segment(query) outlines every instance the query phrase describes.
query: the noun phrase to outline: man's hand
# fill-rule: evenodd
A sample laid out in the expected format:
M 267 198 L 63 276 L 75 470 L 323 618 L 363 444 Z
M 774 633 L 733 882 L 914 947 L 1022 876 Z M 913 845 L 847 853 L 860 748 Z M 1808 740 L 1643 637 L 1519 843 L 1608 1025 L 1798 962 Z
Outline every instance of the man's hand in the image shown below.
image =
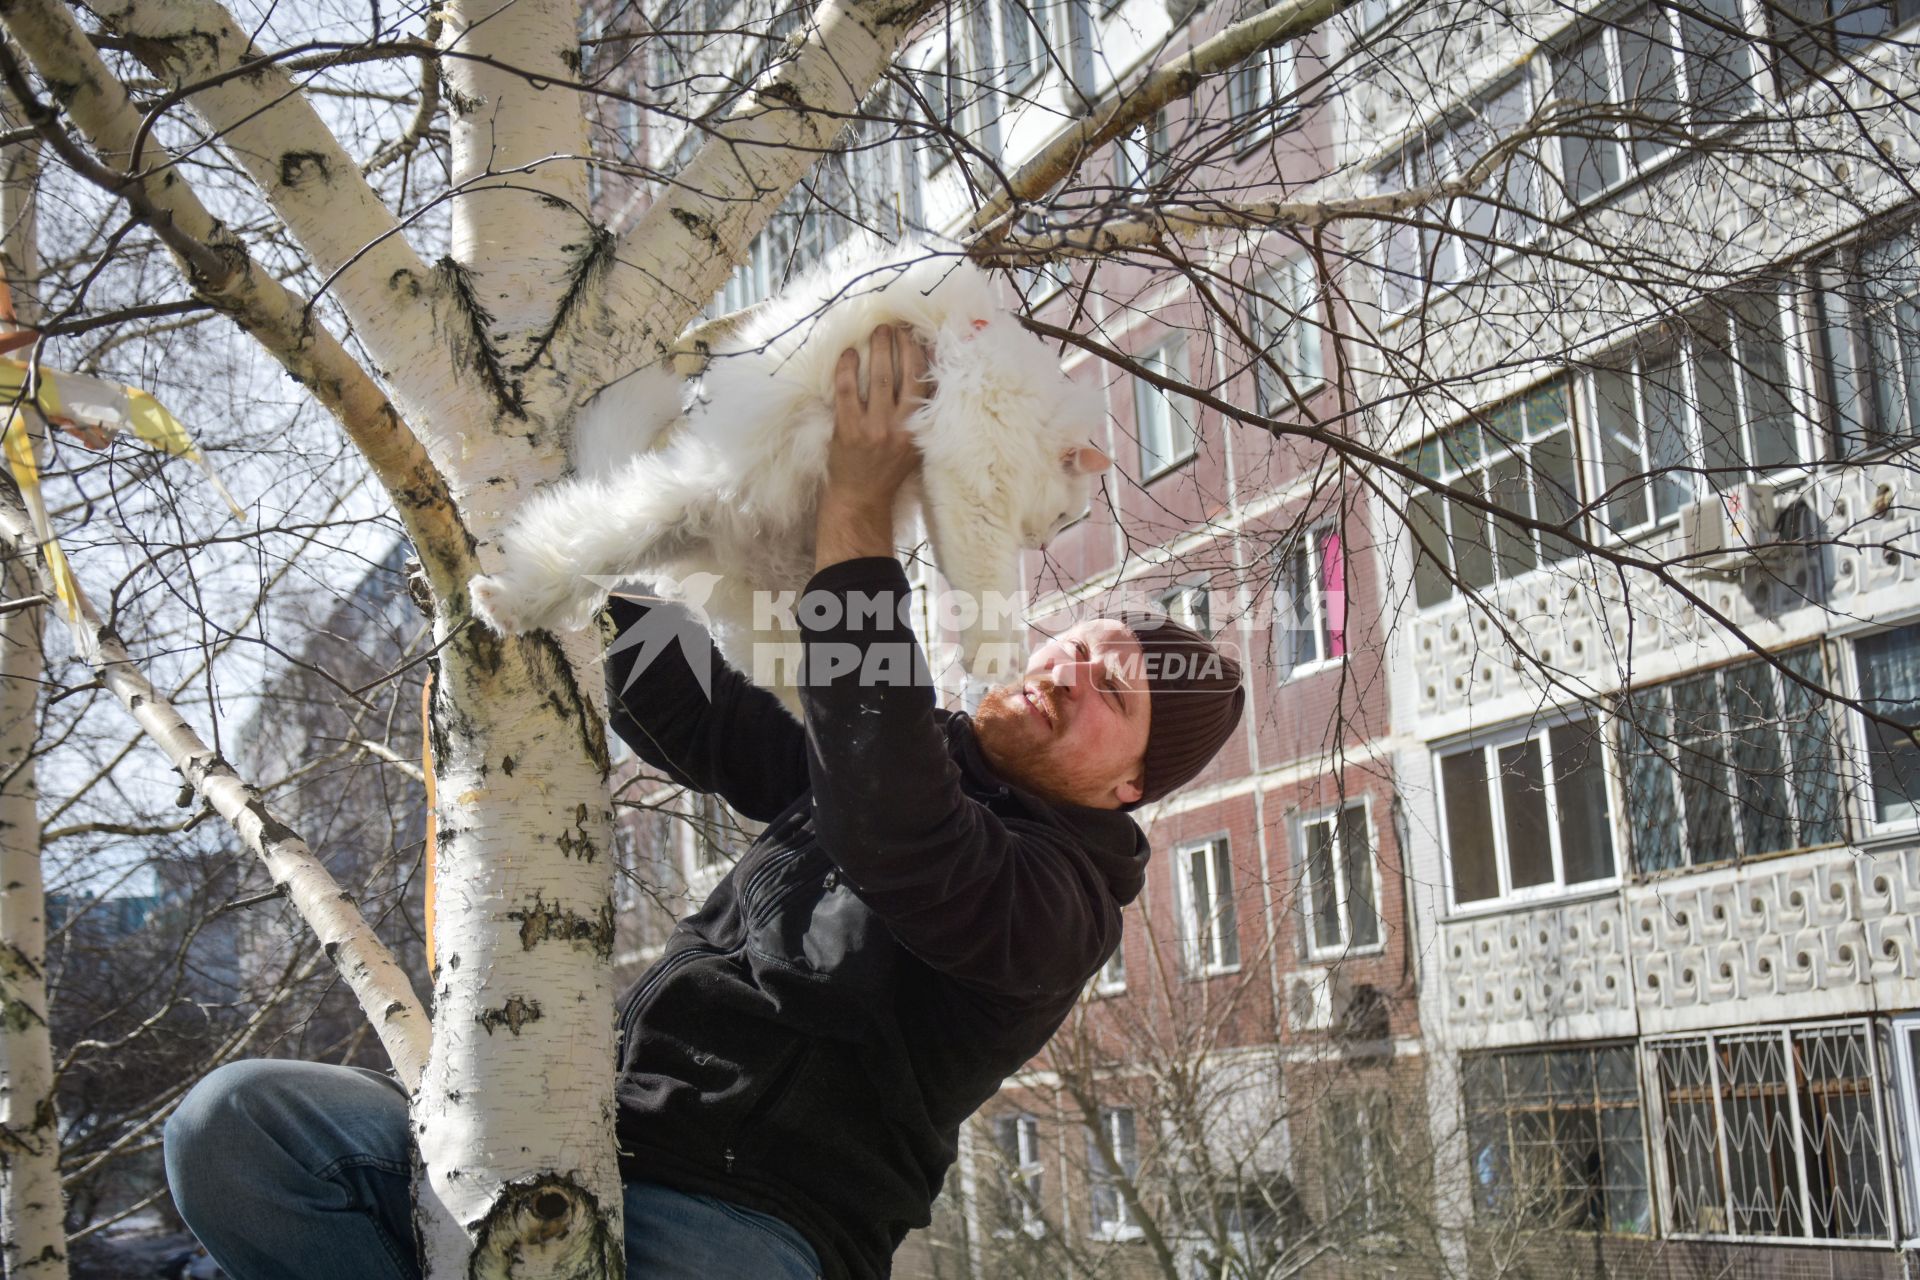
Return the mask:
M 924 347 L 905 326 L 880 326 L 870 336 L 866 392 L 862 395 L 859 353 L 851 347 L 842 353 L 835 375 L 835 424 L 817 519 L 816 536 L 816 569 L 858 557 L 893 555 L 894 510 L 899 490 L 919 467 L 919 453 L 903 424 L 923 401 L 929 359 Z

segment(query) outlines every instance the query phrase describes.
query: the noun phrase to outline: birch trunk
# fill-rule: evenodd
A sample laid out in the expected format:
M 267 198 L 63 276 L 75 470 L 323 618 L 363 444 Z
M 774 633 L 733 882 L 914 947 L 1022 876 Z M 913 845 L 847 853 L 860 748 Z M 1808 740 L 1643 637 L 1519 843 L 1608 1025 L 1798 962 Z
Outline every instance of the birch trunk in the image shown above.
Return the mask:
M 45 909 L 36 770 L 39 698 L 44 673 L 43 609 L 35 606 L 0 613 L 0 1272 L 20 1280 L 63 1280 L 68 1275 L 63 1194 L 45 973 Z M 0 256 L 20 323 L 29 323 L 37 314 L 31 292 L 39 271 L 36 230 L 39 145 L 31 142 L 7 148 L 0 160 Z M 0 587 L 6 600 L 22 600 L 36 593 L 31 540 L 5 548 Z M 19 119 L 9 98 L 3 111 L 8 125 Z
M 35 762 L 38 700 L 43 664 L 41 633 L 44 609 L 36 605 L 0 614 L 0 1261 L 5 1275 L 26 1280 L 63 1280 L 68 1275 L 58 1134 L 44 966 L 45 930 Z M 29 540 L 6 548 L 3 583 L 7 600 L 23 599 L 37 591 L 29 567 L 35 548 Z
M 430 1063 L 411 1110 L 418 1157 L 415 1222 L 426 1276 L 610 1279 L 624 1275 L 621 1188 L 613 1141 L 611 805 L 596 648 L 589 636 L 499 638 L 468 620 L 464 596 L 440 597 L 431 714 L 437 825 L 435 1018 Z M 566 85 L 578 78 L 578 7 L 560 0 L 454 0 L 442 7 L 442 46 L 466 54 L 443 63 L 454 159 L 453 258 L 446 270 L 467 313 L 455 331 L 445 375 L 488 392 L 486 414 L 432 424 L 431 436 L 457 439 L 446 478 L 471 534 L 488 548 L 529 488 L 563 474 L 576 387 L 553 360 L 552 336 L 568 324 L 571 298 L 606 247 L 587 215 L 585 106 Z
M 0 1075 L 0 1257 L 6 1275 L 39 1280 L 62 1280 L 68 1274 L 57 1118 L 45 972 L 45 903 L 41 856 L 36 765 L 39 690 L 44 680 L 43 609 L 36 606 L 0 614 Z M 34 314 L 30 290 L 38 270 L 35 227 L 39 148 L 32 143 L 7 149 L 0 185 L 0 224 L 7 281 L 23 323 Z M 30 561 L 35 549 L 29 543 L 6 547 L 0 586 L 7 600 L 25 599 L 36 592 Z

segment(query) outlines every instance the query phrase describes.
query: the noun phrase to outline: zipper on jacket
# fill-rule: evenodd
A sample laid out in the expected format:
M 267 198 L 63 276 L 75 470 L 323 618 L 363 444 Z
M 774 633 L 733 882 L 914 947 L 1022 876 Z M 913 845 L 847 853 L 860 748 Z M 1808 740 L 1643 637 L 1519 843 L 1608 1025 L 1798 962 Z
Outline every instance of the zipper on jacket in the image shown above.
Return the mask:
M 631 1046 L 629 1039 L 643 1005 L 662 980 L 686 961 L 703 956 L 715 956 L 726 955 L 738 950 L 705 945 L 694 945 L 683 949 L 662 960 L 649 975 L 622 1012 L 618 1026 L 620 1059 L 625 1060 Z
M 663 959 L 650 974 L 623 1011 L 618 1025 L 620 1057 L 623 1061 L 629 1049 L 629 1037 L 637 1021 L 643 1005 L 664 978 L 686 961 L 703 956 L 724 956 L 737 954 L 747 946 L 744 937 L 741 943 L 729 948 L 710 945 L 692 945 Z M 753 908 L 753 893 L 782 868 L 805 853 L 808 849 L 805 845 L 778 852 L 756 869 L 740 890 L 740 913 L 750 923 L 764 923 Z M 769 909 L 776 909 L 797 886 L 792 886 L 773 900 Z

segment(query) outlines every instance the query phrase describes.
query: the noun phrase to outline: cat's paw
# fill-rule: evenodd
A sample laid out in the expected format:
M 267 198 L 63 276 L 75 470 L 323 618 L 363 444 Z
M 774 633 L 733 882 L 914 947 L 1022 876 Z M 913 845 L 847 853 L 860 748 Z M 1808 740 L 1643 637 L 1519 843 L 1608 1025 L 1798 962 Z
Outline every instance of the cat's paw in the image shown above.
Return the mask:
M 469 596 L 473 614 L 485 625 L 501 635 L 515 635 L 532 628 L 525 625 L 520 614 L 515 608 L 514 594 L 501 578 L 477 574 L 469 582 Z
M 583 581 L 584 590 L 574 591 L 557 582 L 528 583 L 511 571 L 496 575 L 475 576 L 468 585 L 473 614 L 494 631 L 507 636 L 540 630 L 555 631 L 577 630 L 590 626 L 604 598 L 604 591 L 597 591 Z

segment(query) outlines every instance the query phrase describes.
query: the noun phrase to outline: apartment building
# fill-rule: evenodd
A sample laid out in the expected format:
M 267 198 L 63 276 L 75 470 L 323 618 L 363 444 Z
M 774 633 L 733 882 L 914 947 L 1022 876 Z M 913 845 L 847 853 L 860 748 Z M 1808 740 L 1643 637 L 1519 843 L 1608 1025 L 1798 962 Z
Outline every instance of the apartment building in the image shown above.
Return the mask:
M 1682 6 L 1517 6 L 1460 15 L 1425 6 L 1371 6 L 1365 36 L 1383 54 L 1357 61 L 1340 98 L 1339 170 L 1382 194 L 1469 173 L 1498 143 L 1561 111 L 1581 118 L 1507 153 L 1477 192 L 1377 230 L 1347 273 L 1366 344 L 1357 379 L 1382 450 L 1441 487 L 1410 486 L 1381 521 L 1399 534 L 1388 557 L 1394 774 L 1400 787 L 1428 1060 L 1437 1212 L 1464 1224 L 1441 1259 L 1455 1275 L 1561 1268 L 1592 1275 L 1901 1275 L 1916 1219 L 1914 894 L 1920 859 L 1913 724 L 1918 710 L 1912 384 L 1920 267 L 1910 226 L 1913 117 L 1899 104 L 1912 79 L 1907 7 L 1715 3 Z M 1477 503 L 1489 494 L 1533 521 L 1502 520 Z

